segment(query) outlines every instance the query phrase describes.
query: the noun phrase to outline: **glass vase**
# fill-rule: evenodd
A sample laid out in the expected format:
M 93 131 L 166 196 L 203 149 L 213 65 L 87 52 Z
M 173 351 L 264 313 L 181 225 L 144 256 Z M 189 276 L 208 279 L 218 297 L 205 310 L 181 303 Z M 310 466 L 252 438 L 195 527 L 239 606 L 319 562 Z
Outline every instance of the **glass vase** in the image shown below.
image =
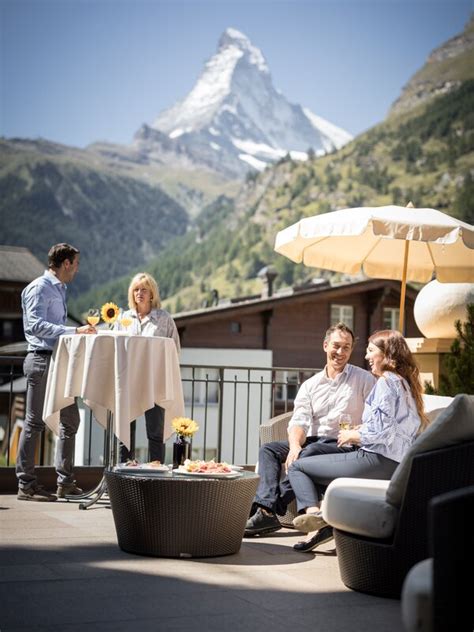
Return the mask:
M 177 436 L 174 441 L 173 446 L 173 467 L 176 468 L 184 464 L 185 460 L 191 458 L 191 444 L 185 437 L 181 436 Z

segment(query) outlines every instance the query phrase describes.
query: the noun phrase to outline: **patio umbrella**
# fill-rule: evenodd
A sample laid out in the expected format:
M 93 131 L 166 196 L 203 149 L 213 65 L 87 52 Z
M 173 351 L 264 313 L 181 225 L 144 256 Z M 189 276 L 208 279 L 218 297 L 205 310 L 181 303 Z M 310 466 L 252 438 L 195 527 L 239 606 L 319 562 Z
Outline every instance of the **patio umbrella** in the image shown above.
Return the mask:
M 308 266 L 352 274 L 362 271 L 370 277 L 401 280 L 401 289 L 399 330 L 403 333 L 406 280 L 428 283 L 434 276 L 441 282 L 474 282 L 474 227 L 437 210 L 426 208 L 414 208 L 411 203 L 406 207 L 394 206 L 349 208 L 302 219 L 278 233 L 276 237 L 275 251 L 298 263 L 302 262 Z

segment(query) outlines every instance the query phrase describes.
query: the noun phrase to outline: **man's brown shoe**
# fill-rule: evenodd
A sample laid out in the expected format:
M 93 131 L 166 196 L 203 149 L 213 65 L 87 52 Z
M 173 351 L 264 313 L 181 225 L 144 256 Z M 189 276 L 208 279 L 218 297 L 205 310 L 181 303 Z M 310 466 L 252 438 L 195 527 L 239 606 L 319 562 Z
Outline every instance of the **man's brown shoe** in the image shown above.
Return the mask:
M 67 496 L 78 496 L 84 494 L 83 490 L 77 486 L 75 482 L 71 483 L 65 484 L 59 484 L 57 487 L 57 498 L 64 498 Z
M 47 491 L 41 486 L 38 485 L 36 486 L 24 489 L 20 488 L 18 491 L 17 498 L 19 500 L 33 501 L 40 502 L 53 502 L 57 500 L 57 496 Z

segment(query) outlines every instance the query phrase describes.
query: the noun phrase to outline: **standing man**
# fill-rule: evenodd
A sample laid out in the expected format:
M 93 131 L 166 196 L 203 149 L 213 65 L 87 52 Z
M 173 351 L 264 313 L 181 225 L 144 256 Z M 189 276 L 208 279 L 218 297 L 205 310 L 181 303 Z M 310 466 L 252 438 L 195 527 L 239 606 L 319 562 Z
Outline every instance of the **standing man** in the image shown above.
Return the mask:
M 290 465 L 297 459 L 315 455 L 342 452 L 354 449 L 337 446 L 337 437 L 339 430 L 339 415 L 350 414 L 354 424 L 360 424 L 365 400 L 376 381 L 373 375 L 364 369 L 348 364 L 354 345 L 354 334 L 346 325 L 340 323 L 329 328 L 326 333 L 323 345 L 327 360 L 324 370 L 313 376 L 302 384 L 295 399 L 293 414 L 288 426 L 288 442 L 271 442 L 263 445 L 259 450 L 258 469 L 260 479 L 253 507 L 255 513 L 248 519 L 244 535 L 250 537 L 257 535 L 267 535 L 282 528 L 276 514 L 284 515 L 288 505 L 295 497 L 287 476 L 281 481 L 282 467 L 284 463 L 286 475 Z
M 21 296 L 25 337 L 28 344 L 27 353 L 24 363 L 24 372 L 27 382 L 25 422 L 20 436 L 16 466 L 16 473 L 19 485 L 17 500 L 40 501 L 54 501 L 67 494 L 78 495 L 83 492 L 76 484 L 73 476 L 75 437 L 80 420 L 76 402 L 60 412 L 60 434 L 58 439 L 55 465 L 58 477 L 57 496 L 48 492 L 38 485 L 35 473 L 35 451 L 38 439 L 45 426 L 43 419 L 43 409 L 49 365 L 54 345 L 62 334 L 95 333 L 95 328 L 88 325 L 76 328 L 65 326 L 67 316 L 66 299 L 66 284 L 72 281 L 79 269 L 79 250 L 68 244 L 62 243 L 53 246 L 48 253 L 48 269 L 24 289 Z

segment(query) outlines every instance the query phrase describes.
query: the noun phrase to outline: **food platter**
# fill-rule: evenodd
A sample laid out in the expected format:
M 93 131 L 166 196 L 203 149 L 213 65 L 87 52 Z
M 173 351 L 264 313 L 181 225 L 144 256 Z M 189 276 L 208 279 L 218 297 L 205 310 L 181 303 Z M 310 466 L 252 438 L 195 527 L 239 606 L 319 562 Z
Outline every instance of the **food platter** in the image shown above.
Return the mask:
M 239 478 L 243 476 L 240 472 L 234 471 L 222 473 L 208 472 L 191 472 L 182 467 L 177 469 L 173 470 L 173 474 L 177 474 L 194 477 L 197 477 L 229 479 Z

